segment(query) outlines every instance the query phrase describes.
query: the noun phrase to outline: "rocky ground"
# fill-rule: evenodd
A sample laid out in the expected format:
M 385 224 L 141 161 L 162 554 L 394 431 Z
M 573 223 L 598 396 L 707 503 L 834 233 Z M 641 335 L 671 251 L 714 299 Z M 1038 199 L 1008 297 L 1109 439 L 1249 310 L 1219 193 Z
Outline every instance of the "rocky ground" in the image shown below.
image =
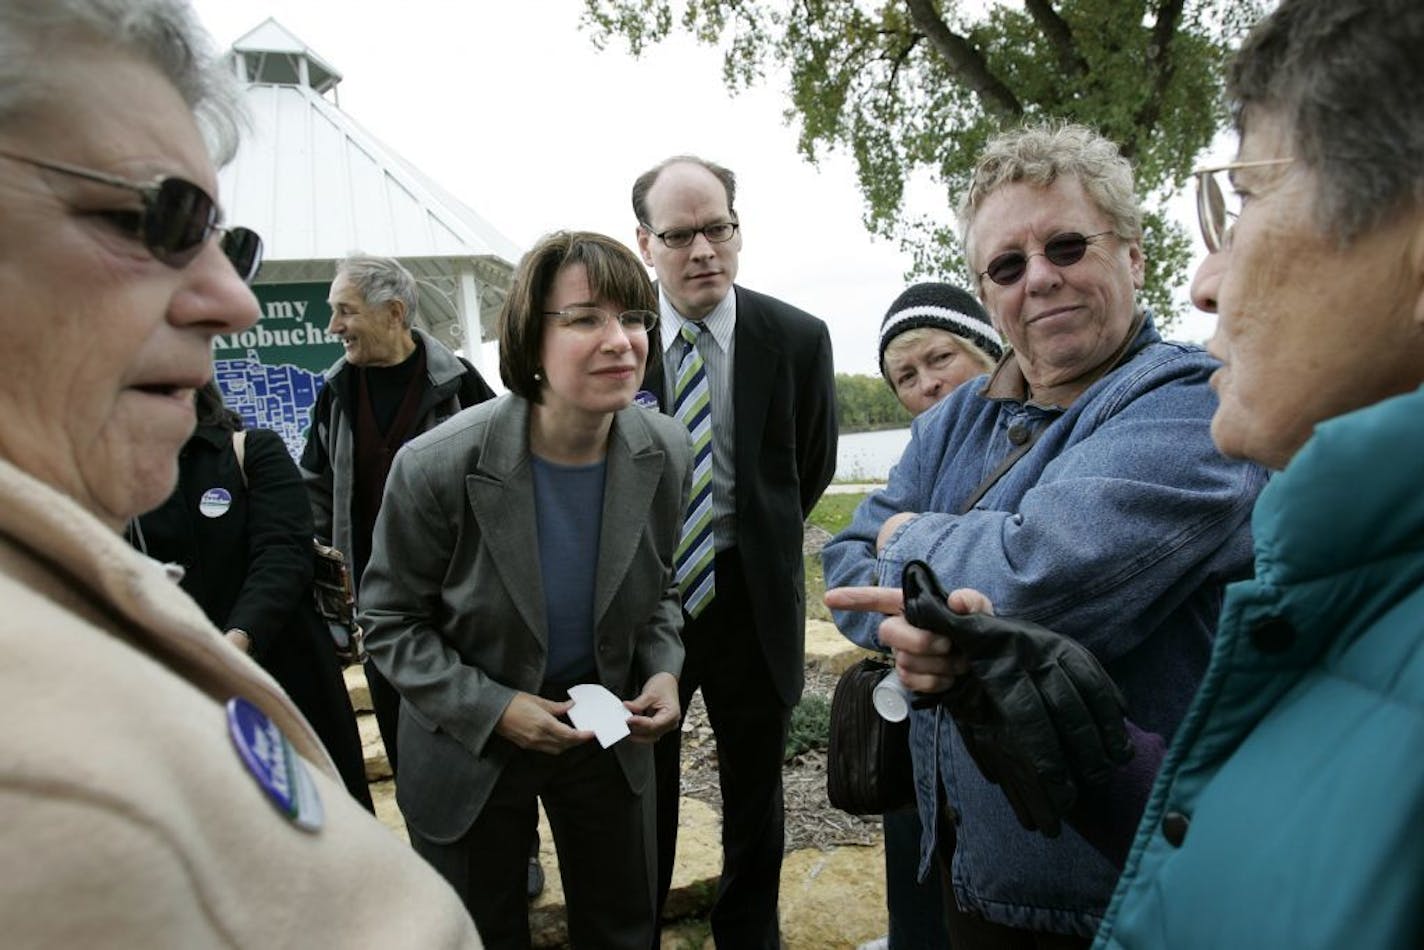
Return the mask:
M 787 853 L 806 848 L 826 849 L 848 845 L 870 846 L 879 842 L 881 835 L 880 820 L 849 815 L 830 806 L 826 791 L 826 758 L 824 750 L 812 750 L 788 760 L 783 770 L 786 806 L 786 849 Z M 699 693 L 691 703 L 683 726 L 682 795 L 698 799 L 721 812 L 714 739 Z M 837 674 L 812 666 L 807 669 L 806 694 L 820 694 L 829 702 L 837 680 Z

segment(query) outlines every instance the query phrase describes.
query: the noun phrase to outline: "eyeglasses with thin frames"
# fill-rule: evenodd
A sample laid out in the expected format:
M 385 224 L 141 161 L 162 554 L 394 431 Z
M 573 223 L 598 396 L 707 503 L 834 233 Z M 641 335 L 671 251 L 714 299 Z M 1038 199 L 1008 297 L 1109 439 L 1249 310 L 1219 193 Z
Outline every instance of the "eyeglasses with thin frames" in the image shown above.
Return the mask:
M 625 334 L 647 334 L 658 322 L 658 314 L 647 310 L 626 310 L 614 315 L 600 308 L 588 306 L 577 306 L 558 311 L 545 312 L 544 316 L 553 317 L 559 327 L 587 334 L 595 334 L 603 332 L 610 318 L 616 319 Z
M 660 233 L 654 231 L 645 223 L 641 226 L 670 249 L 681 249 L 691 245 L 698 234 L 702 234 L 709 243 L 716 244 L 726 243 L 732 239 L 739 227 L 738 222 L 722 222 L 699 228 L 671 228 Z
M 1008 251 L 994 257 L 979 275 L 981 279 L 985 277 L 1002 286 L 1011 286 L 1019 281 L 1027 271 L 1028 262 L 1034 257 L 1042 256 L 1055 266 L 1066 267 L 1075 264 L 1083 258 L 1091 242 L 1114 232 L 1110 230 L 1087 235 L 1075 232 L 1065 232 L 1054 236 L 1044 243 L 1043 251 L 1026 253 L 1020 250 Z
M 1229 180 L 1224 190 L 1218 178 L 1221 174 L 1243 169 L 1284 165 L 1293 162 L 1293 157 L 1250 161 L 1240 161 L 1195 170 L 1197 207 L 1201 234 L 1209 253 L 1215 253 L 1221 250 L 1229 241 L 1231 231 L 1240 212 L 1239 196 Z
M 142 210 L 130 213 L 114 213 L 112 220 L 142 244 L 159 262 L 176 269 L 184 268 L 194 260 L 213 233 L 222 232 L 221 249 L 243 281 L 250 283 L 257 273 L 262 259 L 262 240 L 255 232 L 245 227 L 225 227 L 219 224 L 220 214 L 215 201 L 200 186 L 181 178 L 166 175 L 146 184 L 98 171 L 64 163 L 37 159 L 0 149 L 1 157 L 49 171 L 132 191 L 140 196 Z

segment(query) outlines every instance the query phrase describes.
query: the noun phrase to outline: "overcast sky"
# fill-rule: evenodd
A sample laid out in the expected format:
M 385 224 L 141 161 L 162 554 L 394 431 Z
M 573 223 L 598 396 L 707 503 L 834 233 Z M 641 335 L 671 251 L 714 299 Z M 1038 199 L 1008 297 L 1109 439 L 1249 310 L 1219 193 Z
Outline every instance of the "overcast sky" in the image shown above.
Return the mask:
M 849 159 L 833 154 L 813 168 L 796 153 L 794 129 L 783 122 L 784 82 L 778 77 L 734 99 L 722 84 L 720 54 L 680 36 L 652 48 L 638 61 L 616 46 L 599 53 L 579 26 L 580 0 L 442 2 L 435 0 L 272 0 L 241 4 L 225 0 L 193 0 L 199 16 L 223 49 L 271 15 L 345 77 L 336 92 L 343 110 L 477 212 L 522 249 L 550 230 L 574 228 L 604 232 L 636 247 L 628 193 L 635 175 L 671 154 L 693 152 L 728 166 L 738 174 L 737 206 L 744 236 L 738 282 L 806 309 L 830 324 L 837 371 L 874 374 L 879 321 L 902 288 L 909 260 L 892 242 L 871 239 L 861 222 L 861 201 Z M 1175 335 L 1198 340 L 1209 334 L 1214 321 L 1196 314 Z M 909 214 L 940 213 L 940 194 L 924 194 Z

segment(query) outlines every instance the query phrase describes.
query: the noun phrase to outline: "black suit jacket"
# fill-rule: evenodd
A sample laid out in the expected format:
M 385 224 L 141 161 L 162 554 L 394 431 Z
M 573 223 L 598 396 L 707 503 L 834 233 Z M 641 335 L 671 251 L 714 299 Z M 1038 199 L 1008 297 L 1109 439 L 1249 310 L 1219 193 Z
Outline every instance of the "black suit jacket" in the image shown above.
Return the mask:
M 736 305 L 733 405 L 735 432 L 735 501 L 739 552 L 754 614 L 745 621 L 754 624 L 771 677 L 783 702 L 790 707 L 799 700 L 804 683 L 805 603 L 803 547 L 803 522 L 834 475 L 838 429 L 833 363 L 828 328 L 820 319 L 771 297 L 735 285 Z M 673 411 L 666 398 L 662 363 L 650 370 L 645 387 L 655 395 L 664 413 Z

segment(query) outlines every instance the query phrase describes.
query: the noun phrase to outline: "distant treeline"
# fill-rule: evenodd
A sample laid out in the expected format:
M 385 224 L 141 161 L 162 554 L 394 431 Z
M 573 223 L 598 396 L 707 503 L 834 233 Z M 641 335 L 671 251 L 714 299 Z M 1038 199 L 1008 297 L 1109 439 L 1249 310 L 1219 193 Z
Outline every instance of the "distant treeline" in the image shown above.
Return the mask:
M 908 426 L 912 417 L 901 405 L 883 378 L 879 376 L 837 374 L 835 378 L 840 431 L 852 432 Z

